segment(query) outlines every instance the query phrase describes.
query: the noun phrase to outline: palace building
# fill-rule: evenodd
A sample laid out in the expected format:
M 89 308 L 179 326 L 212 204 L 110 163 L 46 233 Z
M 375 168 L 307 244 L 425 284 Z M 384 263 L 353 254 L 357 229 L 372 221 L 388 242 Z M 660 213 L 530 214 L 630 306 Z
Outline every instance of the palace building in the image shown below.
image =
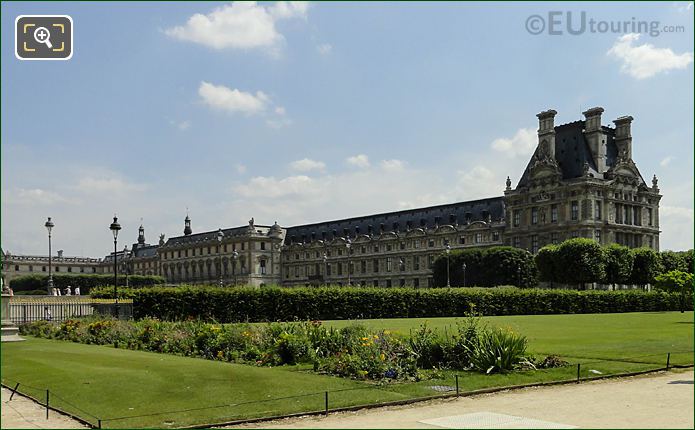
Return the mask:
M 659 190 L 656 176 L 647 185 L 632 158 L 631 116 L 617 118 L 611 127 L 602 125 L 603 108 L 598 107 L 582 112 L 585 119 L 555 126 L 556 110 L 547 110 L 536 115 L 539 121 L 537 147 L 515 187 L 508 176 L 503 194 L 489 198 L 283 228 L 276 222 L 271 226 L 255 224 L 253 219 L 245 226 L 194 233 L 188 215 L 184 221 L 183 235 L 165 239 L 161 234 L 158 246 L 145 243 L 144 228 L 140 226 L 138 239 L 131 249 L 107 256 L 98 264 L 103 274 L 113 270 L 113 258 L 122 259 L 122 270 L 132 274 L 164 276 L 168 282 L 237 285 L 282 285 L 286 286 L 331 284 L 387 287 L 398 286 L 428 287 L 432 285 L 432 265 L 436 257 L 451 249 L 508 245 L 536 253 L 542 246 L 577 237 L 593 239 L 603 245 L 613 243 L 634 247 L 644 246 L 659 250 Z

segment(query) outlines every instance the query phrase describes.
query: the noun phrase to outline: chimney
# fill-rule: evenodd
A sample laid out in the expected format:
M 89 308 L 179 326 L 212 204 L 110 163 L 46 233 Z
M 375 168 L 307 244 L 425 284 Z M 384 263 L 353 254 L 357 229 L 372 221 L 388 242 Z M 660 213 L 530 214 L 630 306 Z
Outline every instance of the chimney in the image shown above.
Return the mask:
M 538 155 L 542 157 L 544 156 L 548 156 L 553 159 L 555 158 L 555 132 L 554 119 L 557 113 L 555 110 L 551 109 L 540 113 L 536 115 L 539 120 L 538 137 Z
M 598 172 L 602 173 L 607 170 L 606 163 L 606 135 L 603 131 L 601 123 L 601 116 L 604 111 L 604 109 L 600 107 L 594 107 L 582 113 L 585 117 L 584 133 Z
M 633 120 L 633 116 L 623 116 L 613 121 L 615 125 L 615 140 L 618 151 L 619 158 L 623 158 L 628 160 L 632 159 L 632 147 L 631 124 Z

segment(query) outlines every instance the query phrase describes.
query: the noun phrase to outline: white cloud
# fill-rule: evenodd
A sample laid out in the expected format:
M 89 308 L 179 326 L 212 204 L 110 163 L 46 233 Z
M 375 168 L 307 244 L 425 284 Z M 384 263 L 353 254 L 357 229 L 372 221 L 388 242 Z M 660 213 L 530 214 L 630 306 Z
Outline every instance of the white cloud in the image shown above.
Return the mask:
M 534 129 L 527 128 L 520 128 L 512 138 L 496 138 L 491 144 L 492 149 L 502 153 L 509 158 L 518 157 L 527 157 L 532 154 L 537 144 L 537 135 Z
M 669 156 L 667 156 L 660 161 L 659 165 L 662 167 L 667 167 L 673 159 L 675 157 Z
M 248 198 L 254 198 L 260 196 L 264 196 L 271 199 L 283 197 L 309 195 L 315 194 L 321 188 L 321 184 L 317 181 L 305 175 L 299 175 L 283 178 L 278 180 L 274 177 L 254 177 L 246 184 L 237 185 L 234 189 L 239 195 Z
M 660 236 L 661 249 L 684 250 L 693 248 L 693 226 L 695 223 L 695 211 L 690 207 L 685 207 L 662 205 L 659 209 L 659 224 L 663 231 Z
M 137 192 L 145 190 L 146 186 L 142 184 L 133 183 L 118 177 L 94 177 L 93 176 L 80 178 L 75 188 L 77 191 L 88 194 L 99 194 L 103 193 L 120 194 L 132 192 Z
M 42 206 L 68 202 L 68 199 L 62 195 L 54 191 L 37 188 L 28 189 L 22 188 L 18 188 L 16 189 L 7 190 L 3 192 L 3 199 L 13 204 L 18 204 L 26 206 Z
M 305 158 L 303 159 L 294 161 L 289 165 L 292 169 L 297 171 L 306 172 L 314 170 L 319 171 L 323 171 L 327 165 L 324 162 L 312 160 L 312 159 Z
M 351 166 L 364 169 L 369 167 L 370 163 L 367 155 L 363 154 L 359 154 L 359 155 L 352 156 L 347 158 L 346 161 Z
M 297 18 L 307 19 L 308 2 L 278 2 L 270 6 L 259 5 L 255 2 L 234 2 L 217 8 L 205 15 L 198 13 L 190 17 L 185 25 L 170 28 L 164 31 L 169 36 L 177 39 L 201 44 L 216 49 L 240 49 L 247 50 L 260 48 L 275 51 L 284 40 L 283 35 L 279 33 L 275 25 L 278 20 Z
M 380 164 L 382 169 L 388 172 L 393 172 L 402 171 L 404 168 L 404 162 L 400 160 L 394 159 L 390 159 L 392 160 L 383 160 Z
M 632 33 L 620 37 L 607 53 L 609 55 L 617 59 L 622 61 L 621 71 L 637 79 L 645 79 L 660 73 L 672 70 L 683 69 L 687 68 L 693 61 L 693 52 L 685 52 L 681 54 L 676 54 L 669 48 L 658 48 L 651 44 L 647 43 L 640 45 L 632 44 L 639 39 L 640 35 Z
M 331 53 L 333 48 L 331 44 L 327 43 L 323 43 L 319 45 L 318 45 L 316 49 L 317 49 L 318 53 L 322 55 L 327 55 Z
M 200 85 L 198 92 L 204 103 L 214 109 L 225 111 L 231 113 L 243 113 L 249 115 L 262 113 L 270 102 L 269 97 L 261 91 L 257 91 L 255 95 L 247 92 L 243 92 L 237 89 L 232 89 L 222 85 L 216 85 L 203 81 Z
M 279 115 L 282 116 L 284 116 L 286 113 L 285 107 L 279 106 L 275 108 L 274 112 Z

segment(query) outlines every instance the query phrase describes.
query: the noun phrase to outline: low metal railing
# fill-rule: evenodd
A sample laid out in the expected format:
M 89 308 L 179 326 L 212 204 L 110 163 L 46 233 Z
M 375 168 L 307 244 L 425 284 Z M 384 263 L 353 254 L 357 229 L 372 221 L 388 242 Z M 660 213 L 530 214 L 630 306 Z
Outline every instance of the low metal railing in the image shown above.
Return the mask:
M 105 315 L 115 315 L 115 299 L 94 299 L 87 296 L 65 296 L 61 297 L 47 296 L 41 296 L 23 297 L 15 296 L 10 299 L 9 308 L 9 319 L 15 324 L 23 324 L 41 320 L 54 321 L 63 321 L 67 319 L 83 317 L 96 314 Z M 120 319 L 133 319 L 133 304 L 132 299 L 119 299 L 118 306 L 118 313 Z

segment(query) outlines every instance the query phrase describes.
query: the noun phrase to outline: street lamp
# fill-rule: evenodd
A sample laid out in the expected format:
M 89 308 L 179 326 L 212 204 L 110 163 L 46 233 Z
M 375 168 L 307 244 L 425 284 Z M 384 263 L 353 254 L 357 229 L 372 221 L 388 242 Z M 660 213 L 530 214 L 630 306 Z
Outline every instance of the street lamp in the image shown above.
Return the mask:
M 115 318 L 118 319 L 119 317 L 119 306 L 117 292 L 117 237 L 121 227 L 116 216 L 114 216 L 113 221 L 110 226 L 110 229 L 113 235 L 114 239 L 114 293 L 115 303 L 114 310 Z
M 517 270 L 517 274 L 518 280 L 517 287 L 521 288 L 521 270 L 522 270 L 520 265 L 518 265 Z
M 323 253 L 324 272 L 324 284 L 327 285 L 328 285 L 328 276 L 327 265 L 328 257 L 326 252 Z
M 445 248 L 445 250 L 447 258 L 447 288 L 450 288 L 450 257 L 451 247 L 448 243 Z
M 232 254 L 233 263 L 232 268 L 234 281 L 234 285 L 235 287 L 237 283 L 236 274 L 235 267 L 236 269 L 236 263 L 239 257 L 239 254 L 235 249 Z
M 463 273 L 463 286 L 466 287 L 466 266 L 467 268 L 465 261 L 462 265 Z
M 350 257 L 351 245 L 351 241 L 349 237 L 346 238 L 346 239 L 347 259 L 348 264 L 347 265 L 347 274 L 348 278 L 347 283 L 348 286 L 351 286 L 351 274 Z
M 48 256 L 48 260 L 49 274 L 47 288 L 48 295 L 52 295 L 53 293 L 52 265 L 51 235 L 52 229 L 54 227 L 54 223 L 52 222 L 51 217 L 48 217 L 47 222 L 44 224 L 48 232 L 48 250 L 49 248 Z
M 218 256 L 219 264 L 218 268 L 219 276 L 219 286 L 223 288 L 222 269 L 221 253 L 222 247 L 222 243 L 224 236 L 224 234 L 221 228 L 219 228 L 217 233 L 218 249 Z

